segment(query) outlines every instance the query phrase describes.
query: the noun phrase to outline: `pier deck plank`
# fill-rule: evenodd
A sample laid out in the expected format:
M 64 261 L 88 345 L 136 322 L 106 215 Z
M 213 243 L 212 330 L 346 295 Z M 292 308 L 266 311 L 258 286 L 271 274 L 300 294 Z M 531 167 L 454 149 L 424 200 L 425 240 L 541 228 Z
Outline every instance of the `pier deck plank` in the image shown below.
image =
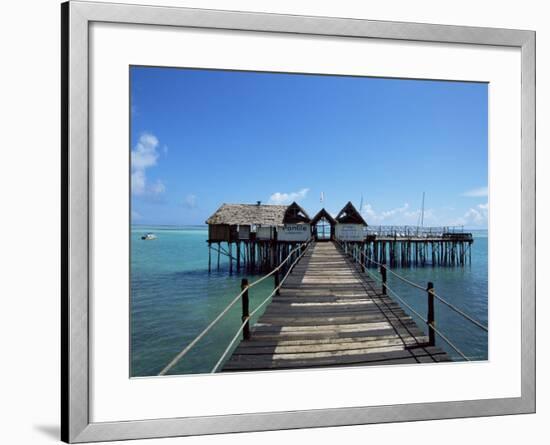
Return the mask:
M 450 361 L 449 356 L 440 348 L 427 345 L 427 337 L 406 312 L 388 296 L 382 294 L 378 285 L 364 274 L 360 273 L 347 257 L 331 242 L 321 242 L 311 246 L 283 284 L 279 296 L 275 296 L 252 330 L 251 340 L 242 340 L 224 366 L 223 371 L 234 371 L 305 368 L 312 367 L 400 364 Z

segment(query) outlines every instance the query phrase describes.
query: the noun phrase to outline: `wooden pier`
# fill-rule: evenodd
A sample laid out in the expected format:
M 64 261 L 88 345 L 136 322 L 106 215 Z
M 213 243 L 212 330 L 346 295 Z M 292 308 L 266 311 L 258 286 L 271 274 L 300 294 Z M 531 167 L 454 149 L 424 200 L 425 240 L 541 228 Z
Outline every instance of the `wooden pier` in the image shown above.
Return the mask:
M 355 366 L 418 363 L 450 361 L 450 357 L 440 348 L 430 345 L 428 338 L 409 315 L 372 280 L 358 269 L 349 257 L 333 242 L 313 242 L 294 268 L 259 320 L 252 329 L 248 339 L 241 341 L 223 367 L 226 372 L 274 369 L 290 369 L 335 366 Z
M 471 263 L 471 247 L 473 243 L 473 235 L 455 227 L 433 227 L 399 226 L 375 226 L 368 228 L 365 240 L 359 247 L 368 259 L 387 264 L 391 267 L 443 266 L 444 267 L 463 266 Z
M 349 201 L 334 218 L 323 208 L 312 218 L 295 201 L 290 206 L 258 204 L 223 204 L 206 222 L 208 226 L 208 272 L 213 270 L 212 252 L 218 256 L 214 259 L 216 270 L 220 271 L 220 258 L 226 259 L 229 273 L 245 273 L 250 274 L 267 273 L 279 265 L 288 254 L 303 242 L 313 239 L 318 242 L 338 241 L 345 243 L 346 248 L 360 251 L 367 259 L 386 264 L 391 267 L 462 267 L 471 263 L 471 248 L 474 237 L 459 227 L 383 226 L 369 226 L 360 213 Z

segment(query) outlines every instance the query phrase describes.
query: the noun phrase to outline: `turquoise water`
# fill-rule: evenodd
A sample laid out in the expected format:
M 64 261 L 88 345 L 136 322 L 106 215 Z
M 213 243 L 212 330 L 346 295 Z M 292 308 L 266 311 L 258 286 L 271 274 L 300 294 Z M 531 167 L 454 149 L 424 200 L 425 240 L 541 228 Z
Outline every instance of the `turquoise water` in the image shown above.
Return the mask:
M 213 250 L 213 272 L 208 274 L 207 228 L 203 227 L 169 227 L 133 226 L 131 230 L 131 298 L 130 302 L 131 324 L 131 376 L 145 376 L 156 375 L 173 357 L 199 334 L 226 306 L 240 291 L 241 275 L 229 276 L 226 258 L 222 256 L 220 272 L 216 271 L 216 257 Z M 221 321 L 172 369 L 171 374 L 181 374 L 210 372 L 227 347 L 240 325 L 241 306 L 238 302 Z M 268 279 L 249 291 L 251 311 L 273 290 L 273 281 Z M 146 232 L 155 232 L 157 240 L 144 241 L 139 238 Z M 249 275 L 250 282 L 256 277 Z
M 149 376 L 158 374 L 167 363 L 208 325 L 240 291 L 241 276 L 228 274 L 227 260 L 222 257 L 221 270 L 216 272 L 216 257 L 213 251 L 212 273 L 208 273 L 207 227 L 131 226 L 131 292 L 130 303 L 131 325 L 131 376 Z M 472 253 L 472 265 L 461 268 L 434 268 L 398 269 L 399 273 L 418 283 L 434 282 L 436 292 L 483 323 L 487 323 L 487 232 L 475 232 Z M 241 307 L 238 302 L 223 319 L 171 370 L 171 374 L 205 373 L 210 372 L 240 326 Z M 485 334 L 462 319 L 439 302 L 436 306 L 437 327 L 469 356 L 478 360 L 487 358 L 487 338 Z M 409 288 L 388 275 L 389 286 L 421 314 L 426 314 L 426 293 Z M 250 290 L 250 307 L 252 311 L 271 291 L 274 285 L 270 278 Z M 139 238 L 148 231 L 157 234 L 157 240 L 144 241 Z M 457 355 L 440 340 L 438 344 L 454 356 Z M 250 281 L 260 277 L 249 276 Z
M 469 264 L 463 267 L 438 267 L 398 268 L 392 269 L 409 280 L 424 286 L 429 282 L 433 282 L 437 294 L 482 324 L 488 327 L 488 232 L 484 231 L 472 231 L 474 242 L 472 246 L 471 267 Z M 488 360 L 488 334 L 465 319 L 436 299 L 435 304 L 435 312 L 436 328 L 442 332 L 447 338 L 471 360 Z M 425 318 L 427 313 L 427 293 L 411 287 L 388 273 L 388 285 L 393 290 L 414 309 Z M 436 335 L 436 344 L 445 350 L 456 360 L 462 360 L 459 354 L 444 341 Z M 414 313 L 409 313 L 420 327 L 425 327 L 425 323 L 418 318 Z

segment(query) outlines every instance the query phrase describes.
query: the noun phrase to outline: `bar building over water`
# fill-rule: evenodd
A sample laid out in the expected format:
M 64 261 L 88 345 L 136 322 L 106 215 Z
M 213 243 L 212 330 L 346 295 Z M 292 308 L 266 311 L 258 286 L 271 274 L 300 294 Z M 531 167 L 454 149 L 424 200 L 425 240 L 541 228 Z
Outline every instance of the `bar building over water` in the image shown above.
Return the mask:
M 209 271 L 212 267 L 212 249 L 217 255 L 217 268 L 219 269 L 220 255 L 228 256 L 230 273 L 235 269 L 238 273 L 243 267 L 249 272 L 262 272 L 272 269 L 296 247 L 301 244 L 310 240 L 311 236 L 311 220 L 306 211 L 295 202 L 290 205 L 266 205 L 259 202 L 255 204 L 223 204 L 206 222 L 208 226 L 209 262 Z
M 471 261 L 472 234 L 449 227 L 383 226 L 369 226 L 358 210 L 349 201 L 335 217 L 323 208 L 312 219 L 296 201 L 289 205 L 277 205 L 263 204 L 259 201 L 255 204 L 223 204 L 208 220 L 209 271 L 212 271 L 212 254 L 215 254 L 216 268 L 220 270 L 220 260 L 223 256 L 228 259 L 229 272 L 261 273 L 272 270 L 293 250 L 310 241 L 334 241 L 340 244 L 344 249 L 364 258 L 387 264 L 393 267 L 436 266 L 462 266 Z

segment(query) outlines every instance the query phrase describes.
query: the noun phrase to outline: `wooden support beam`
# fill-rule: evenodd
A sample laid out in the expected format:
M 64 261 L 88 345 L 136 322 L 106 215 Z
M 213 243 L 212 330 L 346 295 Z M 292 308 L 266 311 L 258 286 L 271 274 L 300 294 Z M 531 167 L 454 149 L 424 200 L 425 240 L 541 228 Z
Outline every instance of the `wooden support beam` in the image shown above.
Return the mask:
M 435 346 L 435 329 L 434 331 L 435 323 L 435 317 L 434 294 L 434 287 L 432 282 L 428 282 L 427 286 L 428 302 L 428 312 L 427 317 L 429 336 L 429 340 L 428 342 L 429 346 Z

